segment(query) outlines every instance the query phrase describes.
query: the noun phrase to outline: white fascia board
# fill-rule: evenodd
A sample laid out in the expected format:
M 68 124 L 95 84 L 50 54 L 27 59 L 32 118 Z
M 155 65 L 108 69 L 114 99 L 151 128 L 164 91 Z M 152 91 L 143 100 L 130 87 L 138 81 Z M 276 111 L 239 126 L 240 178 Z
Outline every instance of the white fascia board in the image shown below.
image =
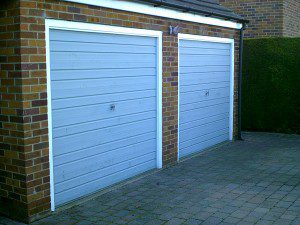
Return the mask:
M 225 43 L 234 43 L 234 39 L 226 38 L 215 37 L 207 36 L 194 35 L 179 33 L 178 36 L 179 39 L 189 40 L 202 41 L 208 42 Z
M 155 7 L 151 5 L 144 4 L 135 2 L 130 2 L 122 0 L 63 0 L 65 1 L 102 7 L 120 10 L 125 11 L 138 13 L 155 16 L 180 20 L 210 25 L 228 28 L 238 29 L 242 29 L 242 24 L 230 21 L 228 21 L 216 18 L 208 17 L 203 16 L 191 13 L 186 13 L 176 10 L 165 8 L 159 7 Z

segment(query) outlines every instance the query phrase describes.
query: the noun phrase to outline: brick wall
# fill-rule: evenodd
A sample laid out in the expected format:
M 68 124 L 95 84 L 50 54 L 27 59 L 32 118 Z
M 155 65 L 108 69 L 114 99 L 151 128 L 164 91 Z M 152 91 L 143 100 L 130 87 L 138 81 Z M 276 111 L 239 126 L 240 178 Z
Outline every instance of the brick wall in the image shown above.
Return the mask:
M 218 0 L 222 5 L 231 9 L 235 12 L 241 15 L 246 19 L 250 21 L 246 30 L 245 31 L 245 38 L 257 38 L 275 36 L 283 36 L 283 4 L 282 0 Z
M 30 104 L 24 101 L 22 82 L 22 77 L 26 76 L 26 72 L 22 72 L 20 49 L 20 18 L 19 1 L 1 1 L 0 8 L 0 76 L 1 80 L 0 91 L 0 175 L 0 211 L 6 215 L 10 212 L 14 211 L 16 218 L 27 218 L 27 184 L 28 178 L 26 175 L 26 165 L 27 167 L 24 144 L 24 129 L 23 122 L 26 122 L 25 114 L 30 113 L 22 109 Z
M 283 30 L 283 36 L 288 37 L 300 37 L 300 1 L 298 0 L 284 0 L 284 11 Z
M 248 38 L 278 37 L 300 37 L 300 0 L 218 0 L 223 5 L 231 9 L 235 12 L 241 15 L 246 19 L 250 21 L 247 28 L 245 32 L 245 37 Z
M 163 31 L 163 156 L 163 166 L 174 164 L 177 160 L 177 152 L 178 104 L 177 100 L 178 94 L 178 44 L 177 37 L 168 34 L 168 25 L 181 25 L 183 33 L 230 38 L 236 39 L 235 85 L 234 134 L 237 134 L 237 91 L 239 31 L 235 30 L 168 19 L 109 9 L 54 0 L 20 0 L 19 11 L 20 16 L 16 16 L 19 21 L 20 35 L 18 52 L 14 52 L 7 47 L 2 50 L 1 60 L 5 60 L 9 65 L 16 61 L 19 63 L 14 66 L 6 66 L 0 76 L 9 76 L 10 72 L 14 75 L 7 81 L 3 80 L 1 86 L 7 92 L 18 92 L 1 102 L 7 109 L 1 118 L 3 126 L 6 122 L 7 129 L 2 131 L 1 139 L 4 143 L 1 148 L 1 156 L 0 193 L 1 197 L 0 204 L 10 205 L 14 207 L 12 199 L 16 199 L 23 213 L 19 214 L 13 210 L 8 212 L 2 209 L 10 217 L 25 220 L 34 220 L 50 211 L 49 151 L 48 145 L 46 75 L 45 36 L 45 18 L 50 18 L 73 21 L 77 21 L 127 27 L 156 30 Z M 7 167 L 14 157 L 18 159 L 21 168 L 14 180 L 9 179 L 12 175 Z M 16 121 L 11 121 L 7 115 L 17 114 Z M 18 143 L 13 152 L 11 149 L 11 143 Z M 9 10 L 1 10 L 1 15 L 9 14 Z M 16 58 L 9 58 L 8 54 L 16 54 Z M 18 188 L 13 187 L 22 184 L 21 194 Z M 15 9 L 19 5 L 10 3 Z M 13 105 L 15 98 L 21 99 Z M 12 89 L 6 88 L 10 85 Z M 19 134 L 23 137 L 18 138 Z M 13 2 L 7 0 L 4 2 Z

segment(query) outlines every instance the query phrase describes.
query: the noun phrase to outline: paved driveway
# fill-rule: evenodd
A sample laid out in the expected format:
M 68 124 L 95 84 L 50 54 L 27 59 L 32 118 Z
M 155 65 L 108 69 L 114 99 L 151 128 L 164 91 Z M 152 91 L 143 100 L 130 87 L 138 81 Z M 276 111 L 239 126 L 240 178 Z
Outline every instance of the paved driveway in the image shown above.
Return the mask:
M 300 225 L 300 136 L 260 133 L 244 133 L 245 141 L 237 141 L 233 143 L 228 143 L 187 160 L 175 166 L 153 174 L 100 196 L 95 199 L 69 209 L 37 222 L 34 224 L 169 224 L 173 225 L 180 224 L 277 224 L 281 225 L 292 224 Z M 7 219 L 2 219 L 4 224 Z

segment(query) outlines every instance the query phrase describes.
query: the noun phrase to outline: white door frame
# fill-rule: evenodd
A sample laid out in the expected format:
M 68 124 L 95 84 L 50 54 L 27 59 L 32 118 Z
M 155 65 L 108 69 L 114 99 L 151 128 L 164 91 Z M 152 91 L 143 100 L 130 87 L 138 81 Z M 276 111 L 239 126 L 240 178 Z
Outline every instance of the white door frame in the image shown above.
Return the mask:
M 234 111 L 233 113 L 234 105 L 234 67 L 235 63 L 234 50 L 235 48 L 234 39 L 205 36 L 196 35 L 184 34 L 180 33 L 179 35 L 178 33 L 178 157 L 177 155 L 178 159 L 177 158 L 178 162 L 180 158 L 180 147 L 179 143 L 180 133 L 180 84 L 180 45 L 179 47 L 180 40 L 190 40 L 204 42 L 225 43 L 227 43 L 231 45 L 231 49 L 230 50 L 231 54 L 230 75 L 230 101 L 229 122 L 229 140 L 232 141 L 233 139 L 233 117 Z
M 157 168 L 162 168 L 162 32 L 160 31 L 149 30 L 129 28 L 87 23 L 78 22 L 74 22 L 59 20 L 46 19 L 45 22 L 46 53 L 47 86 L 48 125 L 49 145 L 50 188 L 51 206 L 51 210 L 55 211 L 54 181 L 53 166 L 53 160 L 52 137 L 52 122 L 51 89 L 50 51 L 50 41 L 49 37 L 50 29 L 54 29 L 65 30 L 89 32 L 102 33 L 119 34 L 136 36 L 157 37 Z

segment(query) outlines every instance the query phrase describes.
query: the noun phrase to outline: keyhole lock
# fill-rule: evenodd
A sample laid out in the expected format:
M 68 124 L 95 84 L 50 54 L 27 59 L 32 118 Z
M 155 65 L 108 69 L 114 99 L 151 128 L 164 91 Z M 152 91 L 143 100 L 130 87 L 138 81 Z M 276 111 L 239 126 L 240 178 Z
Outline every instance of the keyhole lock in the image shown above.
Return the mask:
M 110 106 L 110 110 L 113 111 L 115 111 L 116 106 L 114 105 L 116 104 L 111 104 Z
M 208 89 L 205 93 L 205 96 L 208 97 L 210 93 Z

